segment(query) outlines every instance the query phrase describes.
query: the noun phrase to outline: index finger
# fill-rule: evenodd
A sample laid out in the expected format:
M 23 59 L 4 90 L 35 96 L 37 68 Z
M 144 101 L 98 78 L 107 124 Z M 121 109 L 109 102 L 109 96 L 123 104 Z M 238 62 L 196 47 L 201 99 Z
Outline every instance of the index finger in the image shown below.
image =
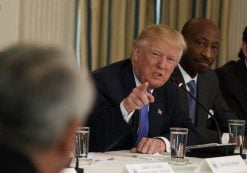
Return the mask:
M 146 82 L 144 83 L 139 86 L 138 87 L 139 90 L 143 91 L 147 91 L 149 84 L 150 83 Z

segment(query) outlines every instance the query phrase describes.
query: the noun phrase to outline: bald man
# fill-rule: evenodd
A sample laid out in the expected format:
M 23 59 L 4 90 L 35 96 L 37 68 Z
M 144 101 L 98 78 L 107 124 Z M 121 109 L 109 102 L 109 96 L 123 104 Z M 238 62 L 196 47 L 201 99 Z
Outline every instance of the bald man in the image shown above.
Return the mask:
M 206 112 L 189 94 L 182 90 L 180 90 L 181 100 L 184 109 L 188 114 L 192 122 L 204 136 L 203 143 L 219 142 L 215 124 L 212 118 L 208 113 L 209 112 L 215 116 L 219 124 L 221 131 L 227 131 L 228 124 L 227 122 L 229 118 L 236 118 L 229 109 L 221 94 L 217 77 L 214 71 L 209 69 L 215 61 L 218 54 L 220 39 L 220 33 L 218 28 L 214 22 L 209 19 L 203 18 L 194 18 L 186 22 L 182 30 L 183 35 L 187 44 L 187 48 L 182 57 L 180 62 L 173 72 L 172 76 L 178 83 L 182 83 L 184 88 L 194 96 L 207 110 Z

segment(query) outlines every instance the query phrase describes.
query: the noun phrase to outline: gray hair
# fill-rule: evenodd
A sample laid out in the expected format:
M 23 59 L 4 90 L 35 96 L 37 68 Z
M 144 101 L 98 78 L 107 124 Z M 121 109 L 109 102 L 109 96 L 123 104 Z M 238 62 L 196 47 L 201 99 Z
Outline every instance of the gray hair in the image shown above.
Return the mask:
M 56 143 L 62 135 L 65 129 L 72 120 L 80 120 L 85 119 L 90 108 L 94 97 L 93 86 L 90 78 L 82 75 L 76 63 L 74 54 L 52 47 L 47 47 L 24 45 L 16 45 L 2 52 L 0 56 L 0 142 L 2 142 L 30 153 L 43 151 Z

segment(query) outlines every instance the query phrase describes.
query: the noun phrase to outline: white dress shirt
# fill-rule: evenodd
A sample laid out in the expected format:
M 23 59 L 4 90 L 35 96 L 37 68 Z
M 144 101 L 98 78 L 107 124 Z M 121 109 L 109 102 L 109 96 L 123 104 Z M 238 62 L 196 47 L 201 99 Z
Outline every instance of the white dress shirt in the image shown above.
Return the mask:
M 188 88 L 187 83 L 191 81 L 192 80 L 194 80 L 197 86 L 197 82 L 198 74 L 195 74 L 197 75 L 193 78 L 186 72 L 180 64 L 178 64 L 178 68 L 179 68 L 183 78 L 186 85 L 186 88 L 188 92 L 189 90 L 189 86 Z

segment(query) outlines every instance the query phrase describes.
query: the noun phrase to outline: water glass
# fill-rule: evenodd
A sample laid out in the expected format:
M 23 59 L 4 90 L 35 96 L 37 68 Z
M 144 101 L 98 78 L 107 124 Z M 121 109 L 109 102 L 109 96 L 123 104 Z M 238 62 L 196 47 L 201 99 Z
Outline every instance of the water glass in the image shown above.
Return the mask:
M 186 164 L 188 163 L 188 159 L 185 159 L 186 150 L 186 146 L 187 140 L 188 130 L 187 128 L 173 127 L 171 128 L 170 129 L 170 138 L 171 154 L 171 158 L 170 163 L 175 164 Z
M 245 120 L 231 119 L 232 120 L 228 120 L 229 134 L 229 139 L 230 143 L 236 143 L 236 152 L 239 152 L 241 147 L 243 147 L 244 142 L 245 126 Z
M 88 127 L 80 127 L 76 130 L 75 135 L 75 149 L 74 156 L 79 159 L 80 164 L 89 164 L 91 163 L 91 159 L 88 159 L 89 143 L 89 138 L 90 128 Z

